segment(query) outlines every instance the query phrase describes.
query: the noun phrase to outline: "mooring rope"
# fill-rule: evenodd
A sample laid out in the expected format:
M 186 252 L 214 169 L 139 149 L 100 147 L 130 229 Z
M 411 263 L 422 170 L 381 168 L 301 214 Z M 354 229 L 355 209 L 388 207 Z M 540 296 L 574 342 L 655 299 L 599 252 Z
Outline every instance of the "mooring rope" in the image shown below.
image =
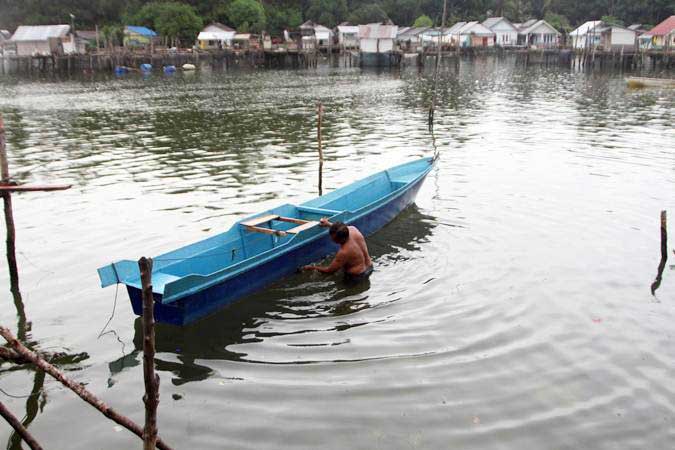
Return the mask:
M 437 94 L 438 76 L 442 53 L 442 46 L 443 32 L 446 24 L 447 8 L 447 0 L 444 0 L 443 13 L 442 15 L 441 28 L 439 32 L 437 57 L 436 60 L 434 76 L 432 99 L 428 115 L 428 128 L 432 138 L 432 143 L 434 150 L 434 162 L 439 156 L 439 151 L 436 142 L 434 130 L 434 118 L 437 99 Z

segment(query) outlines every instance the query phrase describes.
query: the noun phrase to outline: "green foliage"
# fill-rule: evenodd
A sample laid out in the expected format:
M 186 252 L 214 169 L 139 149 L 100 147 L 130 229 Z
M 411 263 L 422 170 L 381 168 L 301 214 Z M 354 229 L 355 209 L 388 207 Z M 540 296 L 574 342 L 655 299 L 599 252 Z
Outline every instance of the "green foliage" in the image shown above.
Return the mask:
M 281 35 L 284 29 L 289 28 L 295 29 L 296 28 L 303 23 L 302 14 L 300 10 L 292 7 L 284 8 L 272 8 L 268 7 L 266 10 L 267 20 L 267 31 L 273 35 Z
M 328 27 L 331 28 L 346 20 L 348 12 L 348 8 L 346 0 L 309 0 L 309 5 L 305 13 L 305 18 Z
M 423 15 L 419 17 L 418 17 L 413 24 L 413 27 L 429 27 L 433 26 L 433 21 L 428 16 L 424 15 Z
M 566 33 L 568 33 L 573 30 L 573 28 L 566 17 L 560 14 L 553 13 L 549 12 L 544 16 L 544 20 L 559 31 Z
M 348 17 L 348 21 L 352 23 L 359 24 L 375 23 L 384 21 L 388 19 L 388 17 L 382 8 L 379 4 L 367 4 L 356 8 Z
M 186 0 L 182 1 L 138 0 L 0 0 L 0 27 L 13 31 L 19 24 L 30 25 L 70 23 L 69 13 L 75 14 L 76 29 L 93 29 L 95 25 L 146 25 L 169 37 L 177 37 L 186 42 L 194 40 L 199 23 L 218 21 L 243 30 L 258 32 L 264 29 L 278 35 L 285 27 L 295 27 L 305 20 L 309 19 L 330 27 L 347 20 L 355 24 L 389 20 L 402 26 L 409 25 L 422 16 L 428 16 L 435 24 L 440 24 L 444 0 Z M 545 18 L 559 29 L 573 28 L 588 20 L 608 16 L 610 23 L 630 23 L 656 24 L 675 13 L 674 0 L 451 0 L 448 3 L 448 27 L 458 20 L 483 20 L 489 10 L 498 16 L 504 16 L 513 22 L 521 22 L 533 18 Z
M 233 0 L 227 9 L 228 20 L 239 32 L 249 32 L 260 33 L 265 29 L 266 19 L 265 11 L 261 3 L 256 0 Z
M 616 17 L 609 15 L 603 15 L 600 20 L 604 23 L 608 25 L 611 25 L 624 26 L 624 25 L 623 21 Z
M 143 25 L 155 30 L 159 35 L 167 37 L 171 39 L 179 39 L 184 42 L 189 42 L 194 41 L 195 37 L 203 27 L 203 21 L 196 13 L 192 7 L 184 3 L 172 2 L 153 2 L 145 5 L 132 17 L 136 25 Z

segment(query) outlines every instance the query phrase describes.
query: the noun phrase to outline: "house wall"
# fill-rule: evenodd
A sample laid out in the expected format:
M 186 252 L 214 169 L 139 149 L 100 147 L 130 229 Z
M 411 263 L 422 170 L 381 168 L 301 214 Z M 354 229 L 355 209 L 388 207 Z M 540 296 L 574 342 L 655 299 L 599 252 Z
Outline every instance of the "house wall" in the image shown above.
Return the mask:
M 492 27 L 491 30 L 495 33 L 496 45 L 501 46 L 505 46 L 516 45 L 517 41 L 517 31 L 503 21 L 501 21 Z
M 612 28 L 610 38 L 609 46 L 614 47 L 628 47 L 633 48 L 635 44 L 635 39 L 636 33 L 632 31 L 619 28 Z
M 151 39 L 150 37 L 131 32 L 125 32 L 124 37 L 124 46 L 138 47 L 145 46 L 149 46 L 151 43 Z
M 49 41 L 22 41 L 16 42 L 16 54 L 19 56 L 28 56 L 36 54 L 39 55 L 50 55 L 58 50 L 58 45 L 52 46 Z
M 340 45 L 348 48 L 351 47 L 357 47 L 359 44 L 358 33 L 339 33 L 338 38 Z
M 361 38 L 360 41 L 360 48 L 362 52 L 371 53 L 378 53 L 378 48 L 380 53 L 391 52 L 394 46 L 393 39 L 383 39 Z M 379 42 L 379 47 L 378 46 L 378 40 Z
M 471 47 L 494 47 L 494 36 L 486 36 L 466 35 L 464 38 L 466 42 L 468 42 Z

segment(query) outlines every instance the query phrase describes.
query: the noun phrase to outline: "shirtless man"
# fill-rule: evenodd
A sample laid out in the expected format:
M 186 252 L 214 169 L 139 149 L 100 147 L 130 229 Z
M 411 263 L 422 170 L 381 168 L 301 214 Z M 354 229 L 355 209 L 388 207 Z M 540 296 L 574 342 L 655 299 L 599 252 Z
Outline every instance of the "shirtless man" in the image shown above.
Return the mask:
M 334 273 L 341 269 L 344 269 L 345 277 L 350 281 L 360 281 L 368 278 L 373 270 L 372 262 L 363 236 L 359 230 L 353 226 L 348 226 L 340 222 L 332 224 L 325 218 L 320 220 L 320 226 L 326 227 L 330 227 L 329 233 L 331 238 L 340 248 L 331 264 L 325 267 L 312 265 L 304 266 L 302 270 L 313 270 L 327 274 Z

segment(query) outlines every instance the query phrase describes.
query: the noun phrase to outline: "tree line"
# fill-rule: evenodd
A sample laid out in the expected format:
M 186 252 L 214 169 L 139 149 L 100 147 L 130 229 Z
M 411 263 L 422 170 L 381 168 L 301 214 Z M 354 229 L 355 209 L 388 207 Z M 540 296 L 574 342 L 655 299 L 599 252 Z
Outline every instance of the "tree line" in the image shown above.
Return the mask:
M 93 29 L 96 24 L 109 33 L 118 33 L 122 25 L 142 25 L 151 27 L 163 36 L 191 42 L 204 25 L 213 22 L 223 23 L 243 32 L 267 32 L 277 36 L 286 28 L 295 28 L 305 21 L 310 20 L 332 28 L 344 21 L 359 24 L 390 20 L 399 26 L 424 25 L 440 25 L 444 0 L 189 0 L 180 2 L 151 0 L 0 0 L 0 27 L 12 30 L 21 25 L 71 23 L 71 13 L 77 29 Z M 460 20 L 483 20 L 489 16 L 505 16 L 515 23 L 534 18 L 544 18 L 561 31 L 567 32 L 586 21 L 603 18 L 614 23 L 628 25 L 632 23 L 654 25 L 675 13 L 675 0 L 448 0 L 448 25 Z

